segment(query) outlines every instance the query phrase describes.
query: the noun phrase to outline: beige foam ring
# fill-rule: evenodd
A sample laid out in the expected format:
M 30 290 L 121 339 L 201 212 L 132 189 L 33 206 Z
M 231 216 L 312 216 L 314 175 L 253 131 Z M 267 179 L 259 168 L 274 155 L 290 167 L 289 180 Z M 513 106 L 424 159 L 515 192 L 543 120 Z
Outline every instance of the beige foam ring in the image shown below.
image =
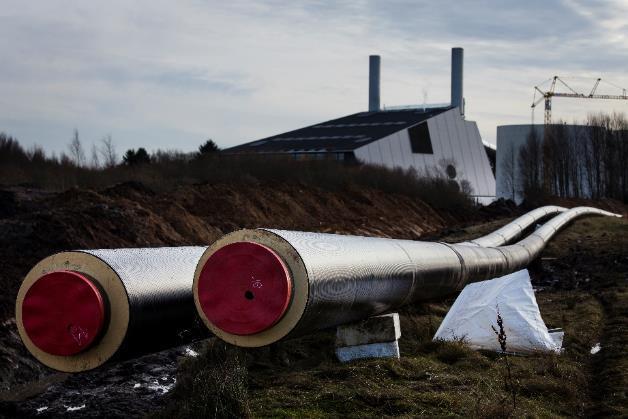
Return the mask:
M 309 290 L 309 283 L 305 265 L 297 252 L 287 241 L 273 233 L 265 230 L 244 229 L 234 232 L 222 237 L 206 250 L 200 259 L 195 271 L 193 284 L 194 300 L 199 315 L 210 331 L 225 341 L 234 345 L 244 347 L 261 347 L 278 341 L 289 335 L 302 317 L 308 300 Z M 249 242 L 261 244 L 271 249 L 277 253 L 288 267 L 290 279 L 292 284 L 292 295 L 290 304 L 286 312 L 278 322 L 268 329 L 252 335 L 237 335 L 225 332 L 214 325 L 209 321 L 201 307 L 198 297 L 198 282 L 200 274 L 207 261 L 216 251 L 225 246 L 237 242 Z
M 126 290 L 118 274 L 106 263 L 94 255 L 78 251 L 58 253 L 45 258 L 33 267 L 26 276 L 19 290 L 16 302 L 16 321 L 19 333 L 24 344 L 33 356 L 48 367 L 64 372 L 79 372 L 88 370 L 98 367 L 110 359 L 119 349 L 126 335 L 129 322 L 129 303 Z M 74 355 L 66 356 L 53 355 L 43 351 L 36 346 L 27 335 L 22 322 L 22 306 L 25 295 L 32 285 L 42 276 L 50 272 L 65 270 L 75 271 L 84 274 L 97 284 L 104 293 L 108 303 L 108 315 L 109 319 L 105 329 L 100 338 L 84 351 Z

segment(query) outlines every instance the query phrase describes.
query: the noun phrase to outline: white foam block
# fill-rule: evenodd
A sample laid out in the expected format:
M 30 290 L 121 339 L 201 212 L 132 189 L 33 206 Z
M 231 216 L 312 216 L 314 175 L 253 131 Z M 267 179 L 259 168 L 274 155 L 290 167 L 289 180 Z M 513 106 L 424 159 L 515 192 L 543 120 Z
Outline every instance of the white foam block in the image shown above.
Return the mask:
M 399 346 L 397 340 L 390 342 L 376 343 L 343 347 L 336 348 L 336 355 L 340 362 L 348 362 L 353 360 L 369 358 L 400 358 Z
M 342 347 L 364 345 L 375 343 L 383 343 L 395 341 L 399 339 L 401 335 L 399 317 L 397 312 L 378 316 L 374 316 L 358 322 L 342 325 L 337 327 L 336 338 L 336 347 Z

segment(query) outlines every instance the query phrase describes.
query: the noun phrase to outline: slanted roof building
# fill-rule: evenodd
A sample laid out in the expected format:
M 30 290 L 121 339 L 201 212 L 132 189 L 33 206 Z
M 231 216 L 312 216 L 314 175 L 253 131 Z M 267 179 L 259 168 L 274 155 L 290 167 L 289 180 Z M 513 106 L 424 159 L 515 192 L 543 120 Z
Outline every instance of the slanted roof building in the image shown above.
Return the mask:
M 424 110 L 416 109 L 393 111 L 361 112 L 292 131 L 265 138 L 228 149 L 229 152 L 291 153 L 334 153 L 351 152 L 368 144 L 423 122 L 429 118 L 448 110 L 445 108 Z
M 495 195 L 495 178 L 481 139 L 476 123 L 464 120 L 464 101 L 462 97 L 462 50 L 456 47 L 452 52 L 452 105 L 425 107 L 418 106 L 384 110 L 379 110 L 379 57 L 375 60 L 371 57 L 370 74 L 369 111 L 350 115 L 247 143 L 224 150 L 228 153 L 244 153 L 287 154 L 299 159 L 311 158 L 320 159 L 330 158 L 379 165 L 394 168 L 415 169 L 419 175 L 441 174 L 457 182 L 467 181 L 472 190 L 472 195 L 481 203 L 491 202 Z

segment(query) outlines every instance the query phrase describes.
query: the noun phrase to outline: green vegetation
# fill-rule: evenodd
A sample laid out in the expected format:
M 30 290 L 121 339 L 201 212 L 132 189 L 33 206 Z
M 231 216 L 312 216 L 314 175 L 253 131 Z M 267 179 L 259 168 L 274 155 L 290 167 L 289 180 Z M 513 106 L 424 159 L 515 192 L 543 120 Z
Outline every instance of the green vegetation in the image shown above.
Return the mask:
M 123 161 L 125 165 L 131 166 L 135 166 L 139 165 L 148 164 L 152 161 L 148 153 L 144 148 L 141 147 L 136 150 L 132 149 L 127 150 L 127 151 L 123 157 Z
M 171 405 L 163 411 L 158 413 L 156 417 L 170 418 L 175 417 L 243 417 L 250 416 L 250 411 L 248 403 L 247 376 L 247 370 L 245 364 L 245 354 L 241 349 L 229 347 L 223 342 L 216 340 L 210 340 L 207 345 L 204 355 L 197 360 L 190 359 L 182 364 L 179 371 L 179 380 L 172 397 L 179 401 L 176 405 Z

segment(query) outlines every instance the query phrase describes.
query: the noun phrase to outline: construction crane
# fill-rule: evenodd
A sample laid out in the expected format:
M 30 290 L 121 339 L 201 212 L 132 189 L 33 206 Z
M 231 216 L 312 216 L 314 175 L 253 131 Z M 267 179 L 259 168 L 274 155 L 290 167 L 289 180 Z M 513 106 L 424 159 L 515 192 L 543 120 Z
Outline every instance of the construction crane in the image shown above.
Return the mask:
M 622 94 L 618 95 L 596 94 L 596 91 L 602 79 L 601 78 L 597 78 L 591 90 L 588 94 L 578 92 L 573 89 L 563 80 L 559 76 L 555 76 L 545 81 L 541 85 L 551 81 L 550 89 L 546 91 L 541 90 L 538 86 L 534 86 L 534 95 L 533 102 L 531 106 L 532 110 L 532 125 L 534 122 L 534 111 L 536 107 L 541 101 L 545 100 L 545 111 L 544 124 L 551 124 L 552 97 L 561 97 L 587 99 L 609 99 L 628 100 L 628 95 L 626 89 L 609 82 L 604 82 L 622 90 Z M 558 81 L 570 91 L 565 93 L 555 91 L 555 90 Z M 540 94 L 541 97 L 537 99 L 537 94 Z

